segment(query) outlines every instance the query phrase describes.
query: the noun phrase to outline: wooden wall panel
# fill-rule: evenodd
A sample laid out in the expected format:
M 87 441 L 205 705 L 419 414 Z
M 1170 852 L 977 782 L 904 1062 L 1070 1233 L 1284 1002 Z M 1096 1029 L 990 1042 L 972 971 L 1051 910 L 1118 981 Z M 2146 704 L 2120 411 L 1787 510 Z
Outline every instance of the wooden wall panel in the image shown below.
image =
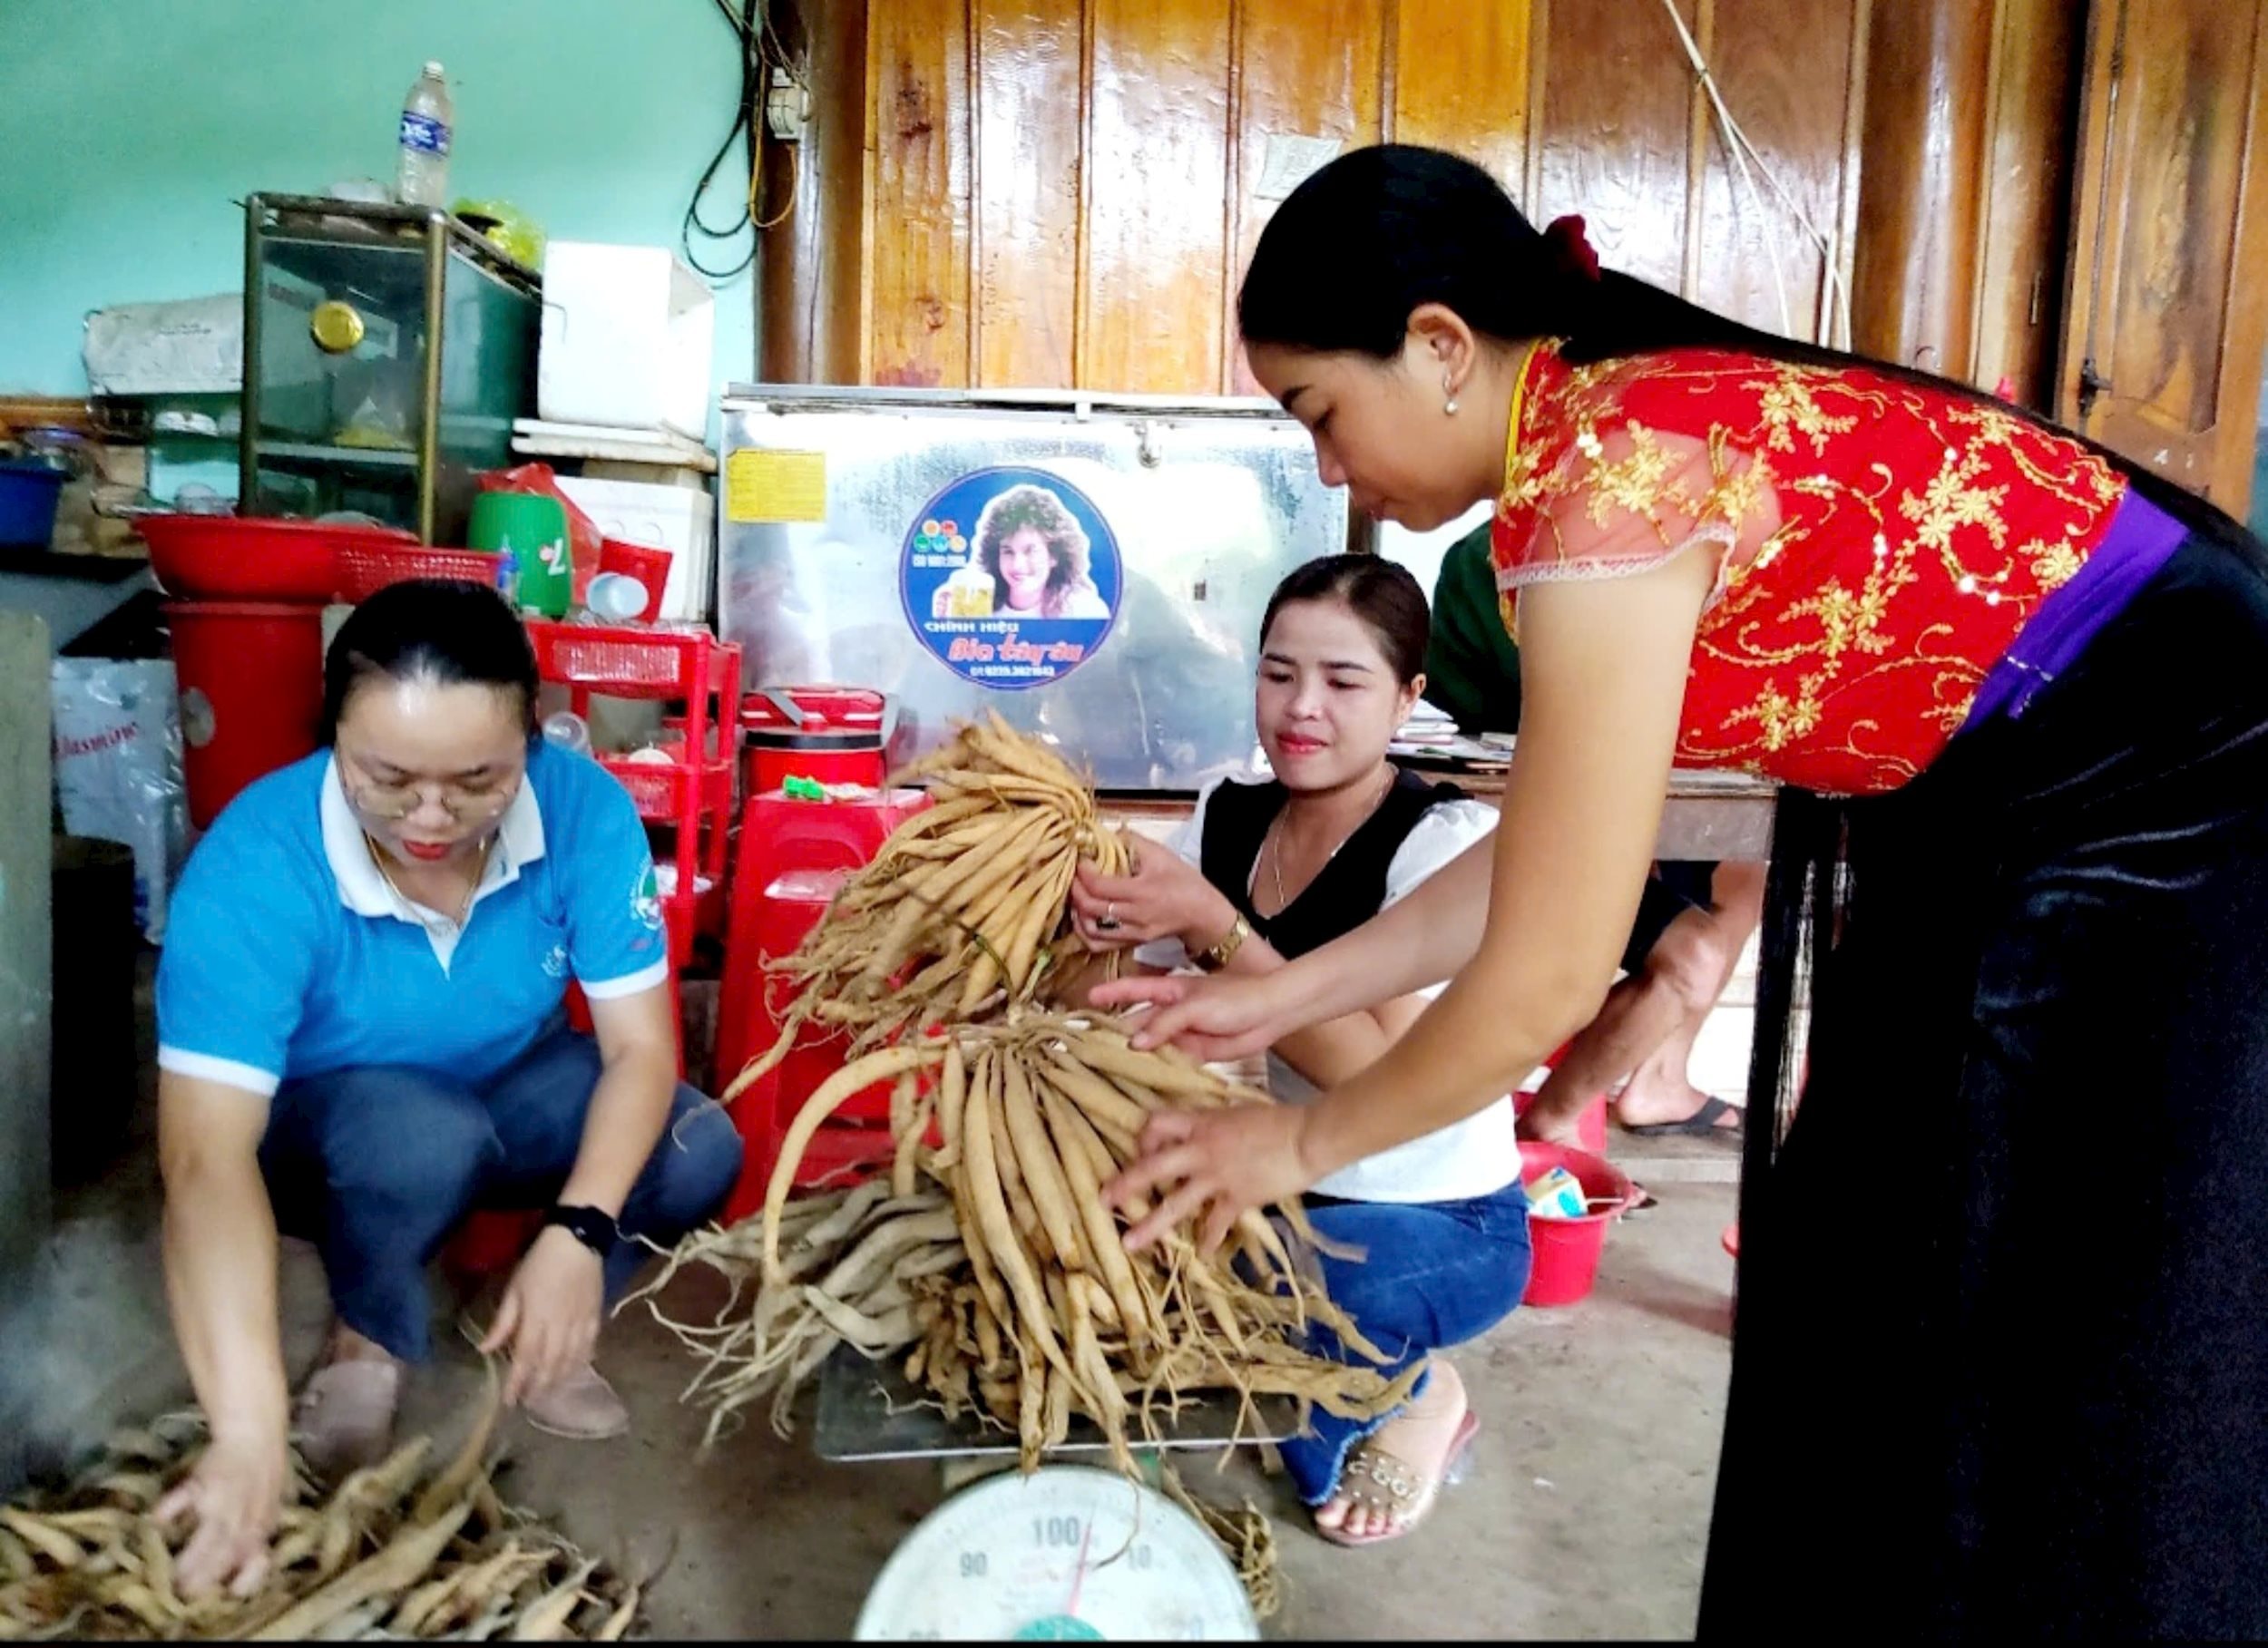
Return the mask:
M 1854 344 L 1861 351 L 1932 371 L 1960 375 L 1971 359 L 1975 315 L 1973 282 L 1981 239 L 1979 214 L 1989 114 L 1989 83 L 1996 8 L 1969 0 L 1896 0 L 1876 7 L 1869 51 L 1864 139 L 1870 170 L 1860 203 L 1860 247 L 1854 268 Z
M 1990 390 L 2005 381 L 2019 403 L 2042 411 L 2052 406 L 2054 365 L 2068 237 L 2083 17 L 2068 0 L 2002 0 L 1991 65 L 1991 130 L 1980 211 L 1984 227 L 1976 275 L 1972 357 L 1963 369 L 1970 381 Z
M 864 284 L 865 382 L 914 385 L 966 385 L 971 380 L 971 176 L 970 44 L 966 0 L 875 0 L 868 12 L 867 170 Z
M 2090 18 L 2076 220 L 2072 305 L 2059 377 L 2059 410 L 2091 435 L 2162 474 L 2201 492 L 2243 519 L 2252 489 L 2263 346 L 2268 346 L 2268 291 L 2255 273 L 2268 262 L 2268 170 L 2261 161 L 2268 135 L 2268 0 L 2107 0 Z
M 1089 54 L 1078 380 L 1080 385 L 1128 391 L 1214 392 L 1221 386 L 1223 363 L 1231 6 L 1219 0 L 1088 0 Z
M 1385 135 L 1392 141 L 1428 145 L 1463 154 L 1488 168 L 1520 203 L 1525 204 L 1530 119 L 1530 0 L 1497 0 L 1492 4 L 1472 4 L 1471 0 L 1390 0 L 1387 31 L 1388 127 Z
M 806 10 L 814 77 L 859 84 L 816 88 L 827 133 L 807 140 L 795 226 L 765 284 L 767 365 L 872 382 L 1207 393 L 1251 388 L 1233 331 L 1234 288 L 1274 205 L 1256 190 L 1270 133 L 1434 143 L 1488 165 L 1537 222 L 1578 210 L 1607 262 L 1768 327 L 1823 336 L 1828 258 L 1764 178 L 1744 183 L 1661 0 L 792 0 Z M 2058 268 L 2072 63 L 2070 0 L 1676 0 L 1701 41 L 1735 118 L 1841 259 L 1871 237 L 1874 333 L 1857 339 L 1906 359 L 1921 337 L 1951 369 L 2010 370 L 2037 380 L 2060 304 L 2033 305 L 2041 273 Z M 1767 249 L 1776 247 L 1788 291 L 1784 314 Z
M 978 247 L 974 309 L 976 383 L 988 387 L 1062 386 L 1073 382 L 1078 306 L 1084 33 L 1080 8 L 1041 0 L 972 0 L 976 71 L 975 218 Z
M 1379 141 L 1383 55 L 1380 0 L 1237 0 L 1231 91 L 1233 133 L 1227 232 L 1230 250 L 1224 291 L 1222 383 L 1235 393 L 1260 393 L 1244 363 L 1235 334 L 1235 297 L 1260 234 L 1277 203 L 1258 195 L 1271 134 L 1335 138 L 1350 148 Z
M 1539 226 L 1565 212 L 1581 213 L 1603 262 L 1676 291 L 1683 278 L 1687 214 L 1691 73 L 1668 18 L 1657 4 L 1558 0 L 1542 15 L 1539 52 L 1540 87 L 1530 110 L 1535 190 L 1529 211 Z
M 1856 169 L 1857 155 L 1845 153 L 1845 131 L 1854 90 L 1851 72 L 1854 51 L 1862 50 L 1855 0 L 1713 0 L 1709 54 L 1727 107 L 1777 180 L 1819 234 L 1838 240 L 1846 178 Z M 1809 339 L 1818 337 L 1831 259 L 1802 219 L 1761 174 L 1743 179 L 1707 98 L 1696 86 L 1698 231 L 1689 243 L 1684 293 L 1692 300 L 1775 333 Z M 1784 49 L 1794 39 L 1804 43 L 1800 55 Z
M 847 382 L 860 378 L 864 348 L 860 278 L 866 226 L 863 210 L 865 172 L 866 26 L 865 0 L 780 0 L 773 13 L 774 30 L 806 65 L 815 103 L 807 131 L 798 142 L 768 141 L 765 148 L 765 206 L 770 213 L 792 189 L 794 210 L 786 222 L 767 234 L 758 268 L 761 335 L 759 377 L 780 382 Z

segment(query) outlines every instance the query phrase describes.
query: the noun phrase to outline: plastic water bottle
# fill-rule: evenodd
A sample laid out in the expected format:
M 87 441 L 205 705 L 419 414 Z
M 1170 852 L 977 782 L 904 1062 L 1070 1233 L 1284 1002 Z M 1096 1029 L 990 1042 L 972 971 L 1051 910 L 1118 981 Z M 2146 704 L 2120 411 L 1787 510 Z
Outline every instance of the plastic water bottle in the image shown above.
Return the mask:
M 396 198 L 403 204 L 444 207 L 447 201 L 448 159 L 453 137 L 453 108 L 440 62 L 428 61 L 405 100 L 399 122 Z

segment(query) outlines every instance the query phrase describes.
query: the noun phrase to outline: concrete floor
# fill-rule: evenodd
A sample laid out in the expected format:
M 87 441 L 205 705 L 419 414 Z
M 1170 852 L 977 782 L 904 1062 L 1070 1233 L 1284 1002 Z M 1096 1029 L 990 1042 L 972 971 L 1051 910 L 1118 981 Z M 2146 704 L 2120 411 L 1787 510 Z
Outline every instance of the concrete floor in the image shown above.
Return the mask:
M 1737 1152 L 1731 1140 L 1631 1140 L 1617 1135 L 1612 1154 L 1659 1196 L 1659 1204 L 1613 1229 L 1594 1296 L 1570 1309 L 1520 1312 L 1460 1358 L 1481 1424 L 1471 1479 L 1446 1493 L 1427 1526 L 1408 1540 L 1359 1552 L 1333 1547 L 1310 1534 L 1295 1498 L 1247 1452 L 1184 1471 L 1194 1490 L 1232 1503 L 1248 1495 L 1276 1519 L 1287 1602 L 1266 1633 L 1275 1637 L 1678 1637 L 1691 1634 L 1725 1397 L 1733 1265 L 1718 1240 L 1735 1211 Z M 758 1422 L 699 1458 L 700 1415 L 675 1401 L 689 1367 L 673 1341 L 635 1307 L 610 1328 L 600 1359 L 639 1420 L 632 1437 L 606 1444 L 567 1444 L 513 1424 L 505 1496 L 549 1516 L 587 1547 L 661 1573 L 651 1591 L 648 1632 L 664 1637 L 844 1637 L 890 1550 L 943 1497 L 939 1470 L 924 1464 L 830 1466 L 811 1455 L 807 1433 L 783 1444 Z M 35 1458 L 184 1399 L 187 1387 L 163 1321 L 146 1101 L 125 1156 L 108 1178 L 62 1198 L 48 1306 L 14 1373 L 36 1413 Z M 411 1383 L 404 1425 L 452 1431 L 479 1398 L 478 1361 L 454 1333 L 440 1332 L 438 1359 Z M 288 1243 L 283 1271 L 287 1352 L 296 1369 L 313 1359 L 327 1312 L 312 1250 Z M 1725 1065 L 1745 1023 L 1713 1026 L 1703 1053 Z M 677 1315 L 702 1310 L 697 1277 L 671 1291 Z

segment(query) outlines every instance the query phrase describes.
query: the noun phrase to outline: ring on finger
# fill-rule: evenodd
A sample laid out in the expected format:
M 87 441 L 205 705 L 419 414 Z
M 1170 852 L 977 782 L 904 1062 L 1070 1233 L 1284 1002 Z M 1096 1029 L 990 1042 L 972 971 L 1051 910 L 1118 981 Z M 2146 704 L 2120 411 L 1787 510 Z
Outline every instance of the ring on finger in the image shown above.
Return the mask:
M 1098 930 L 1104 931 L 1116 931 L 1119 925 L 1115 914 L 1115 902 L 1108 902 L 1104 915 L 1095 922 Z

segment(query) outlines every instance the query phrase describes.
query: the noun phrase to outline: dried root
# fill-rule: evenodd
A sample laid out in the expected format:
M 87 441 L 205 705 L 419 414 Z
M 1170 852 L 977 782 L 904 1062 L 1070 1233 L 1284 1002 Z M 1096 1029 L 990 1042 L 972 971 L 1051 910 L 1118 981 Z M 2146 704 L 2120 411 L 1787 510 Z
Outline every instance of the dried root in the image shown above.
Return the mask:
M 0 1641 L 55 1639 L 417 1640 L 496 1635 L 523 1640 L 615 1641 L 635 1623 L 640 1587 L 496 1497 L 485 1457 L 499 1408 L 493 1377 L 487 1408 L 458 1457 L 434 1473 L 425 1471 L 430 1440 L 414 1439 L 381 1464 L 352 1474 L 325 1499 L 310 1497 L 299 1474 L 281 1517 L 265 1583 L 254 1596 L 183 1598 L 175 1584 L 173 1562 L 190 1530 L 163 1530 L 149 1514 L 162 1487 L 190 1469 L 202 1438 L 201 1422 L 168 1421 L 161 1433 L 122 1432 L 99 1463 L 67 1488 L 0 1507 Z

